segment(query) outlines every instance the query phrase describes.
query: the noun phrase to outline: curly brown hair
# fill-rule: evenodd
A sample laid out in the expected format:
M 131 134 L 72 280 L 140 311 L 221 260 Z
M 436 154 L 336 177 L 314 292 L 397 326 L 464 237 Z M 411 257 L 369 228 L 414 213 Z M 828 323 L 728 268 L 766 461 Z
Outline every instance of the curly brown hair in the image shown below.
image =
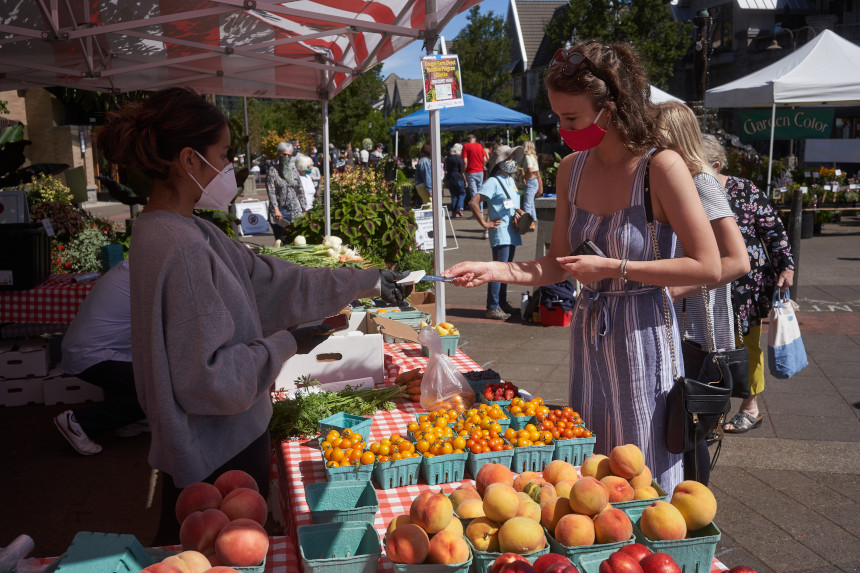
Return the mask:
M 120 110 L 107 113 L 107 124 L 99 131 L 98 142 L 108 160 L 121 166 L 134 168 L 155 180 L 165 180 L 170 176 L 171 163 L 183 148 L 189 147 L 205 155 L 206 148 L 214 144 L 227 123 L 226 116 L 202 96 L 189 88 L 175 87 L 156 92 L 143 102 L 128 102 Z
M 563 65 L 550 65 L 544 79 L 545 86 L 548 91 L 554 91 L 589 95 L 597 109 L 612 109 L 611 102 L 615 104 L 614 123 L 628 149 L 633 153 L 640 154 L 652 147 L 663 149 L 667 145 L 657 127 L 658 110 L 650 99 L 650 82 L 634 48 L 628 44 L 616 43 L 606 46 L 594 40 L 586 40 L 575 45 L 565 52 L 565 57 L 573 52 L 582 53 L 595 67 L 602 79 L 587 69 L 584 63 L 575 73 L 568 75 L 562 71 Z

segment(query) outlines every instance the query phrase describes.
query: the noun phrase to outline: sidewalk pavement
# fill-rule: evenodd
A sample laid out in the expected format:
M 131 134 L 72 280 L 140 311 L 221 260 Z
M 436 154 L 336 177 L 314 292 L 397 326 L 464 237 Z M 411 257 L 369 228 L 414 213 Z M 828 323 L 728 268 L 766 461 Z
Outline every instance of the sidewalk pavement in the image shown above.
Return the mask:
M 860 269 L 857 252 L 860 226 L 825 224 L 822 235 L 802 241 L 799 279 L 800 322 L 810 366 L 790 380 L 776 380 L 766 373 L 766 387 L 759 402 L 764 419 L 762 426 L 743 435 L 726 435 L 710 485 L 719 502 L 716 522 L 722 532 L 716 555 L 726 566 L 748 565 L 760 573 L 806 571 L 860 571 L 860 423 Z M 50 419 L 65 406 L 8 408 L 0 418 L 0 449 L 5 469 L 0 501 L 0 546 L 25 530 L 37 539 L 37 554 L 48 555 L 64 550 L 76 530 L 133 532 L 145 543 L 155 531 L 153 511 L 140 512 L 146 499 L 148 438 L 142 436 L 126 440 L 111 439 L 100 455 L 86 458 L 75 455 L 53 428 Z M 490 368 L 552 404 L 567 404 L 569 337 L 566 329 L 521 322 L 517 316 L 505 322 L 484 319 L 486 288 L 464 289 L 446 286 L 447 318 L 461 330 L 460 348 L 485 368 Z M 490 260 L 490 248 L 470 214 L 448 225 L 449 245 L 453 248 L 452 225 L 460 248 L 444 252 L 446 266 L 465 260 Z M 119 204 L 91 207 L 93 213 L 124 221 L 129 209 Z M 516 261 L 534 258 L 536 233 L 529 233 L 516 253 Z M 511 285 L 507 302 L 518 308 L 522 291 L 531 289 Z M 271 234 L 240 239 L 248 243 L 271 244 Z M 116 492 L 108 499 L 99 497 L 104 490 Z

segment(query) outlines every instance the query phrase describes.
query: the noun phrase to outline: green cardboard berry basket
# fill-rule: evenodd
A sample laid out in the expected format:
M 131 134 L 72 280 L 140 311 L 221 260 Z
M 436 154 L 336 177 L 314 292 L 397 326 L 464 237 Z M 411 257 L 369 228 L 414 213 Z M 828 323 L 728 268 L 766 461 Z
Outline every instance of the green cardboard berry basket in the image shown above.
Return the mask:
M 555 441 L 555 448 L 552 459 L 565 461 L 575 466 L 580 466 L 587 458 L 593 454 L 594 446 L 596 442 L 596 436 L 593 435 L 588 438 L 574 438 Z
M 657 498 L 634 500 L 623 502 L 613 502 L 612 506 L 625 512 L 633 522 L 639 519 L 645 507 L 647 507 L 657 500 L 667 501 L 668 495 L 663 488 L 659 486 L 656 481 L 652 480 L 651 485 L 659 494 Z
M 370 481 L 373 467 L 373 464 L 356 465 L 352 465 L 345 467 L 328 468 L 328 460 L 323 456 L 322 461 L 325 471 L 327 482 L 335 482 L 351 480 Z M 324 453 L 321 449 L 320 454 Z
M 460 336 L 458 333 L 453 335 L 440 335 L 443 353 L 449 356 L 456 356 Z M 430 350 L 427 346 L 423 345 L 421 346 L 423 356 L 430 356 Z
M 392 562 L 393 571 L 400 573 L 467 573 L 470 569 L 473 559 L 472 550 L 470 546 L 470 555 L 468 560 L 458 564 L 445 565 L 437 564 L 402 564 Z
M 348 481 L 310 483 L 305 486 L 305 493 L 311 516 L 312 522 L 316 524 L 336 522 L 366 522 L 373 523 L 379 508 L 379 500 L 374 487 L 370 482 L 352 480 Z
M 467 538 L 467 540 L 473 555 L 473 569 L 474 573 L 488 573 L 492 568 L 494 562 L 502 553 L 480 551 L 475 549 Z M 538 558 L 550 552 L 550 548 L 545 539 L 545 545 L 543 548 L 523 555 L 532 565 Z
M 476 392 L 479 402 L 488 405 L 498 405 L 503 408 L 507 408 L 511 404 L 512 400 L 489 400 L 484 396 L 483 391 L 479 392 Z
M 535 423 L 535 416 L 529 416 L 525 415 L 521 416 L 512 415 L 509 411 L 505 413 L 511 421 L 509 426 L 515 430 L 519 430 L 523 429 L 530 423 Z
M 468 452 L 458 454 L 454 453 L 449 454 L 437 455 L 431 458 L 422 457 L 420 472 L 421 479 L 431 486 L 452 482 L 461 481 L 464 477 L 465 467 L 468 456 Z
M 633 522 L 633 531 L 637 542 L 643 544 L 653 552 L 662 552 L 670 555 L 680 567 L 683 573 L 710 573 L 717 545 L 721 537 L 721 532 L 714 522 L 700 529 L 693 531 L 688 531 L 686 539 L 677 540 L 651 540 L 644 536 L 639 526 L 641 514 Z
M 510 468 L 512 459 L 514 454 L 513 450 L 504 450 L 495 452 L 485 452 L 478 454 L 468 452 L 466 463 L 466 471 L 470 477 L 475 478 L 482 466 L 488 463 L 498 463 L 506 467 Z
M 616 551 L 616 549 L 607 549 L 602 546 L 591 546 L 594 547 L 601 547 L 601 549 L 583 553 L 578 556 L 578 561 L 573 564 L 578 567 L 580 573 L 599 573 L 600 564 Z
M 632 534 L 628 540 L 618 542 L 603 544 L 597 544 L 571 547 L 564 545 L 557 541 L 549 531 L 544 528 L 546 538 L 547 538 L 551 552 L 567 557 L 573 564 L 577 563 L 583 555 L 600 551 L 609 551 L 609 553 L 616 551 L 625 545 L 631 544 L 635 542 L 635 538 Z
M 323 438 L 331 430 L 336 430 L 342 434 L 343 430 L 347 428 L 354 432 L 360 434 L 366 443 L 368 442 L 373 418 L 360 416 L 340 412 L 318 421 L 318 426 Z
M 419 470 L 422 462 L 423 456 L 421 457 L 411 457 L 407 459 L 395 460 L 384 462 L 377 461 L 374 465 L 373 470 L 373 477 L 381 489 L 385 490 L 410 485 L 414 485 L 418 484 Z
M 299 553 L 304 573 L 375 573 L 382 553 L 379 536 L 372 523 L 352 523 L 334 523 L 299 526 L 297 532 Z
M 555 443 L 546 445 L 536 445 L 520 447 L 514 446 L 510 469 L 515 473 L 522 473 L 527 471 L 542 472 L 544 468 L 552 459 Z

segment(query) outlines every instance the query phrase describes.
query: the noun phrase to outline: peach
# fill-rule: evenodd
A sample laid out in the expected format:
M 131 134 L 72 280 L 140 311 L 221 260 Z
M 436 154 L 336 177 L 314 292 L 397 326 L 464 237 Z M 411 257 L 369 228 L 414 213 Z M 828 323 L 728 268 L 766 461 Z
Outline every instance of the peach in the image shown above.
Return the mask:
M 540 473 L 531 471 L 527 471 L 518 475 L 514 480 L 513 486 L 518 492 L 523 490 L 524 485 L 529 481 L 533 479 L 542 479 Z
M 556 497 L 544 506 L 541 511 L 541 524 L 553 535 L 558 521 L 565 515 L 572 513 L 568 499 L 563 497 Z
M 488 485 L 484 493 L 483 506 L 484 514 L 491 520 L 501 523 L 515 516 L 519 507 L 520 501 L 513 486 L 502 483 L 493 483 Z
M 571 490 L 569 501 L 571 508 L 573 512 L 588 515 L 595 515 L 605 508 L 609 500 L 609 490 L 605 485 L 593 477 L 583 477 L 575 482 Z
M 262 526 L 265 525 L 268 513 L 268 508 L 265 499 L 255 489 L 240 487 L 233 490 L 224 497 L 219 508 L 229 517 L 231 521 L 242 518 L 252 519 Z
M 526 517 L 534 520 L 540 523 L 542 510 L 539 505 L 530 499 L 528 500 L 524 500 L 520 499 L 520 503 L 517 511 L 516 516 Z
M 546 539 L 541 524 L 531 519 L 524 517 L 513 517 L 501 525 L 499 532 L 499 546 L 502 553 L 512 552 L 513 553 L 524 554 L 541 549 L 546 546 Z
M 216 554 L 222 563 L 229 566 L 247 567 L 261 565 L 269 549 L 269 538 L 264 528 L 257 522 L 251 519 L 241 518 L 232 521 L 222 530 L 217 539 L 215 545 Z
M 643 472 L 645 466 L 644 453 L 634 444 L 625 444 L 612 449 L 609 456 L 609 462 L 612 473 L 625 479 L 633 478 Z
M 395 529 L 402 525 L 406 524 L 411 523 L 411 519 L 409 515 L 399 515 L 394 518 L 390 521 L 388 526 L 386 530 L 386 536 L 391 534 Z
M 537 503 L 542 507 L 552 499 L 558 497 L 555 489 L 553 485 L 545 481 L 538 481 L 533 479 L 524 486 L 523 492 L 527 494 Z
M 509 563 L 503 566 L 499 571 L 499 573 L 537 573 L 536 569 L 528 562 L 524 562 L 516 561 L 518 562 Z
M 640 519 L 639 526 L 643 534 L 650 540 L 677 540 L 685 538 L 687 531 L 686 522 L 683 515 L 675 506 L 668 502 L 660 500 L 656 501 L 644 509 Z
M 530 566 L 530 562 L 524 557 L 518 554 L 512 553 L 504 553 L 496 558 L 489 573 L 500 573 L 501 569 L 506 565 L 517 562 L 523 562 Z
M 462 537 L 464 533 L 464 527 L 462 521 L 459 519 L 452 519 L 448 526 L 439 532 L 433 535 L 437 535 L 442 532 L 447 532 L 454 535 Z M 432 540 L 433 536 L 430 536 Z
M 212 566 L 208 558 L 198 551 L 189 550 L 178 553 L 175 557 L 179 558 L 189 566 L 190 573 L 203 573 L 209 570 Z
M 634 499 L 634 490 L 627 480 L 618 476 L 610 475 L 611 476 L 606 476 L 599 481 L 607 487 L 609 491 L 609 499 L 610 503 L 630 501 Z
M 638 486 L 633 488 L 634 492 L 634 500 L 651 499 L 655 499 L 659 497 L 659 492 L 654 488 L 650 486 Z
M 183 570 L 169 563 L 158 562 L 151 565 L 140 571 L 140 573 L 183 573 Z
M 500 524 L 491 520 L 486 517 L 479 517 L 470 522 L 465 531 L 465 535 L 476 550 L 490 552 L 499 552 L 499 546 L 498 535 Z
M 413 523 L 400 526 L 385 538 L 385 550 L 390 560 L 396 563 L 411 564 L 419 564 L 424 562 L 428 554 L 430 541 L 426 531 Z
M 228 566 L 215 566 L 207 571 L 206 573 L 240 573 L 235 569 Z
M 591 518 L 585 515 L 572 513 L 564 516 L 559 519 L 555 529 L 554 536 L 560 544 L 570 547 L 575 547 L 593 545 L 596 537 L 594 524 Z
M 203 482 L 198 482 L 191 484 L 183 489 L 178 496 L 175 508 L 175 511 L 178 523 L 182 524 L 186 517 L 193 512 L 219 508 L 222 500 L 221 494 L 215 486 L 211 484 Z
M 569 498 L 570 492 L 574 483 L 578 477 L 576 479 L 564 480 L 554 485 L 556 492 L 558 497 Z
M 464 519 L 472 519 L 486 515 L 483 508 L 483 501 L 479 499 L 470 499 L 461 503 L 458 507 L 456 512 L 458 517 Z
M 444 493 L 434 493 L 429 491 L 425 491 L 418 495 L 413 501 L 410 508 L 410 517 L 413 523 L 424 529 L 429 534 L 437 533 L 448 526 L 453 516 L 453 507 L 449 498 Z
M 598 480 L 612 473 L 609 462 L 609 458 L 607 456 L 600 454 L 594 454 L 584 461 L 580 468 L 580 474 L 584 477 L 592 477 Z
M 163 559 L 160 563 L 174 567 L 183 573 L 191 573 L 190 565 L 175 555 L 171 555 Z
M 225 527 L 229 524 L 230 520 L 223 512 L 217 509 L 208 509 L 204 511 L 195 512 L 186 517 L 180 528 L 180 542 L 184 550 L 193 550 L 209 556 L 215 553 L 215 543 L 218 536 Z
M 433 536 L 429 543 L 427 562 L 433 564 L 451 565 L 462 563 L 468 560 L 470 556 L 470 551 L 468 546 L 462 535 L 455 535 L 443 530 Z
M 611 543 L 629 540 L 632 535 L 632 523 L 629 517 L 621 510 L 614 508 L 610 508 L 594 517 L 595 541 L 600 544 Z
M 534 500 L 527 494 L 521 491 L 517 491 L 517 495 L 521 502 L 524 501 L 530 501 L 534 502 Z
M 575 480 L 578 475 L 575 467 L 571 464 L 562 460 L 553 460 L 544 468 L 543 477 L 546 481 L 554 485 L 565 480 Z
M 508 467 L 497 463 L 487 463 L 481 467 L 475 479 L 477 490 L 482 497 L 488 485 L 492 483 L 503 483 L 513 487 L 513 474 Z
M 557 565 L 562 568 L 557 567 L 553 570 L 564 570 L 564 567 L 568 567 L 567 571 L 572 573 L 573 569 L 569 569 L 573 567 L 573 566 L 570 560 L 565 556 L 553 553 L 548 553 L 537 558 L 533 564 L 534 569 L 538 573 L 545 573 L 552 567 Z
M 628 480 L 631 486 L 635 488 L 641 486 L 651 486 L 653 478 L 652 473 L 649 467 L 645 465 L 641 473 L 633 477 Z
M 715 497 L 708 487 L 698 482 L 691 480 L 685 480 L 676 486 L 669 502 L 678 509 L 684 518 L 689 531 L 694 531 L 702 528 L 709 524 L 715 517 L 717 509 L 717 503 Z
M 471 487 L 467 488 L 459 488 L 450 494 L 449 499 L 451 500 L 453 508 L 456 511 L 459 505 L 463 502 L 470 499 L 476 499 L 480 501 L 481 497 L 475 488 Z
M 214 484 L 223 497 L 235 489 L 240 488 L 247 488 L 259 492 L 259 488 L 255 479 L 249 474 L 241 470 L 228 470 L 222 474 L 215 480 Z

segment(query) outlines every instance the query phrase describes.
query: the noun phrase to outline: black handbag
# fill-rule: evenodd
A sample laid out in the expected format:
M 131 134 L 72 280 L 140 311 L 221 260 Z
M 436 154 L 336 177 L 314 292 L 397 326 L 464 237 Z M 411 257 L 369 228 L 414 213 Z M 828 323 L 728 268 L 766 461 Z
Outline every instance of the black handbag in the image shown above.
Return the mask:
M 692 450 L 720 425 L 730 410 L 730 398 L 732 386 L 731 374 L 726 359 L 718 354 L 709 357 L 703 364 L 698 378 L 678 376 L 674 342 L 672 332 L 668 297 L 665 287 L 661 289 L 663 303 L 664 325 L 666 330 L 672 363 L 674 383 L 667 396 L 667 425 L 666 446 L 669 453 L 678 454 Z M 644 204 L 649 232 L 655 259 L 661 259 L 657 240 L 651 202 L 649 173 L 650 156 L 646 165 L 644 181 Z M 710 329 L 713 347 L 713 329 L 711 324 Z
M 700 374 L 704 365 L 711 355 L 716 354 L 724 357 L 732 376 L 732 387 L 731 396 L 737 398 L 748 398 L 751 394 L 749 383 L 749 355 L 748 350 L 744 345 L 731 350 L 709 351 L 705 349 L 698 342 L 683 337 L 681 346 L 685 372 L 701 380 Z M 683 303 L 684 323 L 686 325 L 686 298 Z M 682 338 L 684 329 L 682 329 Z

